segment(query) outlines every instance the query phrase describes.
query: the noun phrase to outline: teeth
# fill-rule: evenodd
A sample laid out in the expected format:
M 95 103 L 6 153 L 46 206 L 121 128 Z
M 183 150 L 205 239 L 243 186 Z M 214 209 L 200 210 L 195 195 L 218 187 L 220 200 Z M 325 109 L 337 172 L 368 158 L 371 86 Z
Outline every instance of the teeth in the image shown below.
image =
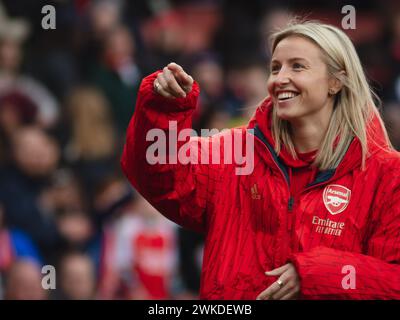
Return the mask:
M 292 98 L 298 95 L 296 94 L 298 93 L 290 92 L 282 92 L 278 94 L 278 99 L 287 99 Z

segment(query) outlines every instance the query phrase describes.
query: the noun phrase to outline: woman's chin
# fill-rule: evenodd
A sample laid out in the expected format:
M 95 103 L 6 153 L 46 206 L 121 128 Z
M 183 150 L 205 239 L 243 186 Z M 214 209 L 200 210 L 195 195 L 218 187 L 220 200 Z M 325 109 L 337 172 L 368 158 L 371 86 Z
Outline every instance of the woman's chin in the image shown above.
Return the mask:
M 295 118 L 295 116 L 290 112 L 288 111 L 290 110 L 278 110 L 277 113 L 277 117 L 283 120 L 289 121 Z

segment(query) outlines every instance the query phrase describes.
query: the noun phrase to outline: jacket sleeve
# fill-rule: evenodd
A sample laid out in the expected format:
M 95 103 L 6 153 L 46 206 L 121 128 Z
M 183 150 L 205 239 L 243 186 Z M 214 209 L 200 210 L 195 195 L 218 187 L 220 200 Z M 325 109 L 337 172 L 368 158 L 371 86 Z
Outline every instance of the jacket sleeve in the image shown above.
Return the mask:
M 199 85 L 195 82 L 191 91 L 185 98 L 167 99 L 153 91 L 153 82 L 159 72 L 155 72 L 143 79 L 139 91 L 134 114 L 128 127 L 126 141 L 121 160 L 122 169 L 126 176 L 139 193 L 143 195 L 158 211 L 171 220 L 187 228 L 200 232 L 205 230 L 205 217 L 208 177 L 208 167 L 204 165 L 187 163 L 183 164 L 178 161 L 168 161 L 170 155 L 174 157 L 183 145 L 190 157 L 197 156 L 201 150 L 200 139 L 192 138 L 177 142 L 176 152 L 169 150 L 169 137 L 171 132 L 170 128 L 171 122 L 176 124 L 175 134 L 179 134 L 182 130 L 191 128 L 192 115 L 196 107 L 199 93 Z M 147 154 L 150 145 L 160 141 L 156 139 L 151 139 L 147 136 L 151 129 L 158 134 L 164 133 L 166 145 L 166 155 L 167 163 L 155 163 L 150 159 L 152 155 Z
M 301 296 L 308 299 L 400 299 L 400 185 L 383 201 L 379 201 L 376 208 L 379 213 L 376 218 L 370 221 L 371 228 L 366 240 L 363 254 L 350 252 L 324 247 L 316 247 L 307 252 L 294 254 L 291 259 L 297 270 L 300 278 Z

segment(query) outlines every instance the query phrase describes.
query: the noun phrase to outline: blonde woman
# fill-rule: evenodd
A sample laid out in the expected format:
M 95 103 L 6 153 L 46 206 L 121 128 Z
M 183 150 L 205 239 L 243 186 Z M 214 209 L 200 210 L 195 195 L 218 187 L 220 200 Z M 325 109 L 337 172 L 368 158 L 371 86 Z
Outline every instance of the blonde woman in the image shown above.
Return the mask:
M 108 159 L 112 157 L 116 149 L 115 144 L 116 140 L 113 122 L 111 115 L 110 106 L 105 98 L 100 91 L 93 87 L 78 87 L 68 96 L 67 107 L 71 122 L 71 140 L 68 151 L 69 155 L 72 159 L 79 159 L 85 161 L 93 161 L 97 160 Z
M 93 194 L 99 181 L 112 172 L 116 160 L 115 156 L 121 148 L 116 142 L 116 131 L 111 113 L 111 107 L 101 91 L 94 87 L 86 86 L 79 86 L 72 91 L 66 102 L 66 110 L 69 117 L 70 129 L 70 138 L 65 150 L 65 154 L 68 161 L 72 163 L 82 182 L 85 190 L 89 195 Z
M 190 127 L 192 115 L 199 92 L 198 84 L 178 65 L 173 63 L 143 80 L 135 113 L 129 127 L 122 162 L 123 170 L 134 186 L 164 215 L 182 225 L 204 233 L 206 237 L 200 295 L 205 299 L 400 299 L 400 156 L 391 146 L 355 49 L 348 37 L 336 27 L 315 22 L 293 23 L 272 36 L 272 55 L 268 84 L 269 96 L 259 107 L 247 127 L 241 130 L 243 135 L 254 134 L 254 169 L 251 175 L 236 175 L 233 164 L 149 164 L 146 160 L 146 149 L 152 142 L 146 140 L 146 132 L 152 128 L 168 129 L 168 120 L 177 120 L 178 131 Z

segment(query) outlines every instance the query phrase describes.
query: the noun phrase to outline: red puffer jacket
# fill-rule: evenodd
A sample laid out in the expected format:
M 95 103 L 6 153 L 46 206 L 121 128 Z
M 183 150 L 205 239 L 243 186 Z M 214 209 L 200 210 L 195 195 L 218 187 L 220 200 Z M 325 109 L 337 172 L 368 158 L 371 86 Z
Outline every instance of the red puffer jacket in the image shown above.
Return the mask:
M 264 272 L 291 262 L 295 265 L 301 280 L 301 299 L 400 299 L 400 162 L 399 153 L 387 150 L 369 142 L 370 156 L 366 159 L 366 170 L 361 170 L 361 148 L 358 140 L 354 139 L 343 159 L 336 169 L 318 172 L 314 181 L 294 197 L 290 192 L 289 174 L 291 162 L 283 152 L 279 158 L 273 150 L 273 141 L 270 130 L 271 101 L 267 98 L 257 111 L 247 128 L 235 129 L 243 136 L 254 135 L 254 171 L 247 175 L 236 175 L 236 164 L 160 164 L 150 165 L 146 160 L 146 150 L 154 141 L 146 141 L 146 135 L 149 129 L 158 128 L 167 132 L 171 119 L 177 121 L 178 131 L 191 126 L 191 116 L 196 106 L 199 90 L 197 83 L 186 98 L 166 99 L 153 92 L 155 73 L 143 79 L 135 111 L 127 132 L 127 139 L 121 162 L 123 170 L 136 189 L 155 207 L 168 218 L 185 227 L 204 232 L 206 237 L 201 284 L 201 299 L 254 299 L 277 278 L 266 277 Z M 383 134 L 376 118 L 368 127 L 368 134 L 384 144 Z M 203 140 L 214 141 L 217 137 L 233 135 L 234 129 L 210 138 L 191 138 L 190 146 L 194 148 Z M 187 142 L 178 143 L 178 148 Z

